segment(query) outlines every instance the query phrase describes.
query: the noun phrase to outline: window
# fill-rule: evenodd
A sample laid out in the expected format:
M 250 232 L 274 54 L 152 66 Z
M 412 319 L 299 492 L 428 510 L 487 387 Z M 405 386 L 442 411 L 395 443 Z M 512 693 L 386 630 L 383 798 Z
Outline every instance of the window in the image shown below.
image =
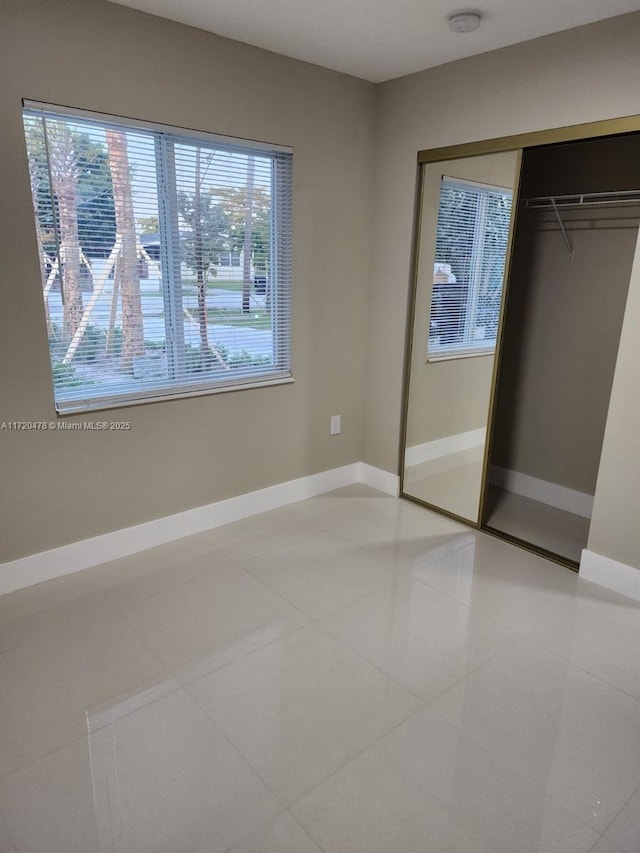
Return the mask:
M 491 352 L 495 349 L 501 302 L 504 272 L 512 203 L 512 191 L 443 177 L 440 192 L 427 356 L 433 359 Z
M 291 198 L 292 155 L 290 149 L 26 103 L 24 121 L 56 406 L 62 413 L 290 380 Z

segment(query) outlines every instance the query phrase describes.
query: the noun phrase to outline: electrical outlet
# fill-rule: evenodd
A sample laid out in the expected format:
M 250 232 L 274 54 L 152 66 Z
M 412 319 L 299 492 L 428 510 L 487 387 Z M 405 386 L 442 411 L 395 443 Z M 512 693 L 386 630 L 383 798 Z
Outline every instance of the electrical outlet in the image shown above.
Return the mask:
M 335 415 L 331 416 L 330 425 L 330 435 L 332 436 L 341 434 L 341 415 Z

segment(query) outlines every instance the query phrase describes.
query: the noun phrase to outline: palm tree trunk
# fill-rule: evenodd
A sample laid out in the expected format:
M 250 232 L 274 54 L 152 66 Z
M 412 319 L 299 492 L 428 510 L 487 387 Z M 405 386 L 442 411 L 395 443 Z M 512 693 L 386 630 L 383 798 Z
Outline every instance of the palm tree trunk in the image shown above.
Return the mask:
M 44 292 L 47 280 L 47 273 L 45 261 L 43 229 L 39 219 L 37 195 L 38 191 L 38 180 L 36 168 L 32 155 L 29 152 L 29 167 L 30 179 L 37 245 L 40 270 L 41 283 Z M 51 322 L 48 298 L 45 296 L 44 302 L 46 323 L 49 338 L 53 337 L 53 327 Z
M 128 371 L 133 371 L 133 358 L 144 354 L 144 334 L 137 252 L 135 223 L 127 145 L 125 133 L 117 130 L 106 130 L 106 137 L 109 154 L 109 163 L 111 172 L 117 233 L 121 240 L 122 247 L 113 288 L 119 288 L 121 297 L 123 338 L 122 343 L 122 368 Z
M 59 232 L 64 304 L 63 319 L 63 336 L 68 337 L 74 336 L 83 315 L 83 306 L 80 279 L 80 248 L 77 215 L 77 161 L 72 137 L 67 128 L 53 128 L 49 138 L 52 166 L 52 187 L 57 199 Z
M 52 123 L 45 128 L 51 166 L 51 180 L 58 207 L 59 249 L 64 300 L 63 321 L 63 337 L 71 337 L 76 333 L 83 314 L 83 306 L 80 279 L 80 249 L 77 214 L 77 190 L 78 168 L 76 151 L 72 135 L 69 129 L 62 123 Z
M 77 194 L 75 182 L 75 178 L 65 178 L 58 181 L 57 192 L 59 216 L 61 259 L 63 267 L 64 309 L 64 335 L 70 337 L 76 333 L 83 314 L 83 304 L 80 279 L 80 249 L 77 219 Z

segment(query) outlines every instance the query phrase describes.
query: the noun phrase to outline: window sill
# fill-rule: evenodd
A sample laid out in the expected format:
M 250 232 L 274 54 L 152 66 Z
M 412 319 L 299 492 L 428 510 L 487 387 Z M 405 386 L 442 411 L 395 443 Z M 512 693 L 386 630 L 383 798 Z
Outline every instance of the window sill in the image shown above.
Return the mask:
M 66 416 L 99 411 L 105 411 L 173 400 L 184 399 L 227 393 L 294 383 L 293 375 L 284 377 L 250 381 L 230 385 L 205 388 L 196 390 L 192 389 L 177 390 L 173 393 L 158 393 L 154 395 L 147 392 L 141 392 L 139 397 L 129 396 L 125 399 L 115 397 L 111 399 L 104 398 L 96 400 L 94 404 L 83 400 L 74 405 L 74 401 L 69 401 L 56 407 L 57 416 L 61 418 Z
M 440 354 L 427 355 L 426 363 L 481 357 L 494 355 L 495 351 L 495 346 L 487 348 L 470 350 L 468 351 L 453 351 Z

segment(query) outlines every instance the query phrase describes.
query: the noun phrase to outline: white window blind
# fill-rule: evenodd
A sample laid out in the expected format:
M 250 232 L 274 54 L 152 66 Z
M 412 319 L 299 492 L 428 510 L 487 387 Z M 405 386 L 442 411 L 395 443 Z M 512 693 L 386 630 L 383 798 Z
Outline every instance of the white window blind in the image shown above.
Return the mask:
M 56 405 L 59 412 L 78 411 L 288 379 L 290 375 L 291 222 L 292 156 L 290 149 L 200 134 L 25 103 L 24 122 Z
M 512 201 L 512 191 L 443 177 L 440 192 L 428 346 L 428 357 L 438 358 L 494 351 L 500 312 Z

